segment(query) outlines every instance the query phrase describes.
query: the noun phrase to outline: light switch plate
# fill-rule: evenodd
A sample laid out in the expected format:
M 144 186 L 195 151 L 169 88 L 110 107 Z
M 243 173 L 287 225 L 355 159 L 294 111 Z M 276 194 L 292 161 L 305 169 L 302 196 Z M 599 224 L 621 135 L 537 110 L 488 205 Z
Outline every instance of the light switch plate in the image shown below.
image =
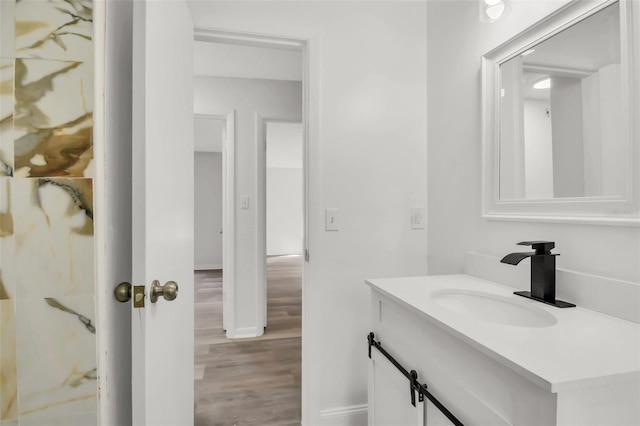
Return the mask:
M 325 211 L 325 231 L 338 231 L 338 208 L 326 208 Z
M 425 209 L 420 207 L 412 207 L 411 210 L 411 221 L 412 229 L 425 229 Z

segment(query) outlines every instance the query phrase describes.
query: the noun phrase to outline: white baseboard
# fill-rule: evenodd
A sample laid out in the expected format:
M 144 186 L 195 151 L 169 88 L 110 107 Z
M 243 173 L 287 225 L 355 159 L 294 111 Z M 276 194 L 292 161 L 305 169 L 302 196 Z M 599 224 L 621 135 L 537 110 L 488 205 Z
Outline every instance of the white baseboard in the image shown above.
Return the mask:
M 557 299 L 573 303 L 581 307 L 640 324 L 640 283 L 630 282 L 573 271 L 558 268 L 556 274 Z M 526 260 L 516 267 L 500 263 L 500 258 L 473 252 L 468 252 L 465 257 L 465 273 L 483 279 L 492 281 L 521 290 L 530 290 L 530 266 Z
M 362 426 L 367 424 L 367 411 L 368 409 L 367 404 L 362 404 L 358 405 L 341 407 L 337 407 L 323 410 L 320 413 L 320 417 L 323 425 L 330 426 Z
M 222 264 L 209 264 L 207 265 L 198 265 L 194 266 L 194 270 L 196 271 L 209 270 L 216 270 L 223 269 Z
M 264 334 L 264 328 L 260 327 L 245 327 L 243 328 L 238 328 L 234 330 L 227 330 L 226 334 L 227 338 L 236 339 L 249 338 L 253 338 L 258 337 Z

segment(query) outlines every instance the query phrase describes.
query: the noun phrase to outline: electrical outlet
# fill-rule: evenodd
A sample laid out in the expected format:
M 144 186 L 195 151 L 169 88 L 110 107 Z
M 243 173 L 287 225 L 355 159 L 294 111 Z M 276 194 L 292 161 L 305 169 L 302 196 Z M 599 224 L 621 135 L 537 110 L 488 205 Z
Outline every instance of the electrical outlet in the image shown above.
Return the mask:
M 425 212 L 424 208 L 418 207 L 412 207 L 411 210 L 411 221 L 412 229 L 425 229 Z
M 326 208 L 325 211 L 325 231 L 338 231 L 338 208 Z

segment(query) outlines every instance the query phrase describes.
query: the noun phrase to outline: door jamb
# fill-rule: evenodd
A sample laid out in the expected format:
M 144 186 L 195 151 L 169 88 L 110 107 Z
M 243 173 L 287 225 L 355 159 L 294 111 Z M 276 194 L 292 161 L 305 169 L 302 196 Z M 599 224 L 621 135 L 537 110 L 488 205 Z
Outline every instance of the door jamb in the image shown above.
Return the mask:
M 228 337 L 233 337 L 235 330 L 235 295 L 234 291 L 235 273 L 235 186 L 235 109 L 225 114 L 205 114 L 195 113 L 193 118 L 204 118 L 225 121 L 225 135 L 222 146 L 222 185 L 223 189 L 222 210 L 222 220 L 223 236 L 222 240 L 223 268 L 223 328 L 226 332 Z
M 266 127 L 268 123 L 288 123 L 304 125 L 299 115 L 282 115 L 266 117 L 256 113 L 255 123 L 256 134 L 256 171 L 257 205 L 255 219 L 257 234 L 257 247 L 256 292 L 258 327 L 266 328 L 267 324 L 267 273 L 266 258 L 267 254 L 266 245 L 266 234 L 267 230 L 266 213 L 266 204 L 267 200 L 266 185 L 267 166 L 266 163 Z M 306 173 L 305 165 L 303 160 L 303 178 Z M 304 145 L 304 135 L 302 144 Z M 305 198 L 305 192 L 302 197 Z
M 223 147 L 223 189 L 224 193 L 223 198 L 223 327 L 228 336 L 228 330 L 235 330 L 235 233 L 236 235 L 235 226 L 235 111 L 233 110 L 227 114 L 226 121 L 226 135 Z

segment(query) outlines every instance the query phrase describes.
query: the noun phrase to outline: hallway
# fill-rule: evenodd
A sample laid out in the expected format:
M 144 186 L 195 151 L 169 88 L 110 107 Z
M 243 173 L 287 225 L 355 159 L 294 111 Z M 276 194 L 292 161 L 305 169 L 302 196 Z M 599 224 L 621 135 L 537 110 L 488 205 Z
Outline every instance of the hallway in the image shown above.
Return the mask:
M 254 339 L 231 340 L 226 338 L 222 329 L 222 271 L 195 271 L 195 395 L 196 401 L 195 426 L 300 425 L 301 359 L 301 292 L 302 256 L 276 256 L 267 258 L 267 301 L 268 325 L 264 335 Z

